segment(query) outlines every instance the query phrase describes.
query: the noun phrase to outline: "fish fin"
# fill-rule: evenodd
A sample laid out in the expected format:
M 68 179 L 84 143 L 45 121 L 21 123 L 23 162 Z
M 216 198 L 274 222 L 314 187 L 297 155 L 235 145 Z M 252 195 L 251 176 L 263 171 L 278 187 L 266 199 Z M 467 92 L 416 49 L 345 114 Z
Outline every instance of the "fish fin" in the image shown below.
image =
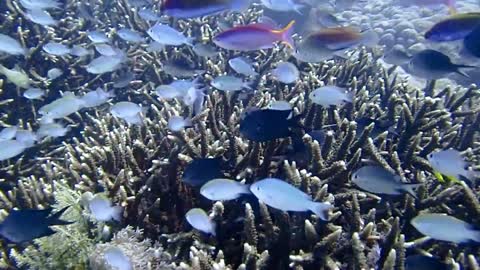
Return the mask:
M 415 191 L 418 187 L 422 186 L 424 184 L 403 184 L 402 187 L 402 191 L 406 192 L 407 193 L 413 197 L 417 200 L 418 200 L 418 197 Z
M 303 9 L 305 6 L 302 4 L 294 4 L 293 8 L 298 14 L 303 15 L 302 11 L 300 10 Z
M 456 73 L 461 75 L 467 78 L 470 78 L 470 76 L 463 71 L 459 69 L 462 68 L 478 68 L 475 66 L 467 65 L 455 64 L 454 66 L 456 70 L 455 71 Z
M 295 116 L 294 116 L 288 119 L 287 119 L 289 126 L 289 127 L 300 128 L 304 128 L 300 121 L 306 115 L 302 114 L 300 114 Z M 293 110 L 291 110 L 289 115 L 291 116 Z
M 458 184 L 462 182 L 462 181 L 457 178 L 458 177 L 450 176 L 445 176 L 445 177 L 447 181 L 445 182 L 450 183 L 454 183 Z
M 436 179 L 440 182 L 445 184 L 447 182 L 443 177 L 441 173 L 434 171 L 436 172 L 433 172 L 434 175 Z
M 310 202 L 310 204 L 307 208 L 320 218 L 323 220 L 328 221 L 329 219 L 329 215 L 330 209 L 334 208 L 333 207 L 330 203 L 314 202 Z
M 473 230 L 471 230 L 471 235 L 470 239 L 474 241 L 475 242 L 480 243 L 480 231 L 476 230 L 471 229 Z
M 121 221 L 122 216 L 123 212 L 123 207 L 119 206 L 114 206 L 112 210 L 112 218 L 117 221 Z
M 288 46 L 289 48 L 294 49 L 294 45 L 295 45 L 294 41 L 292 37 L 293 31 L 293 25 L 295 24 L 295 20 L 292 20 L 289 24 L 282 29 L 278 30 L 272 30 L 271 32 L 276 34 L 280 34 L 281 36 L 282 44 L 284 44 Z
M 236 11 L 241 13 L 247 10 L 249 7 L 251 3 L 251 0 L 233 0 L 231 3 L 230 8 L 232 11 Z
M 60 218 L 65 211 L 70 207 L 68 206 L 64 208 L 53 214 L 48 217 L 49 223 L 51 225 L 65 225 L 72 224 L 73 222 L 61 220 Z
M 345 92 L 345 101 L 351 103 L 353 102 L 355 96 L 355 92 L 353 91 L 349 91 L 351 92 Z

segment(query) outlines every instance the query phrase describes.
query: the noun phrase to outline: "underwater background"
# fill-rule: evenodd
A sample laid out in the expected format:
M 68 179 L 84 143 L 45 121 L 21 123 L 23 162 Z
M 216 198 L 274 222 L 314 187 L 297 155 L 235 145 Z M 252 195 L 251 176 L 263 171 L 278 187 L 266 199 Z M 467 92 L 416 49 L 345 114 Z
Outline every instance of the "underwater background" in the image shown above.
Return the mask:
M 480 140 L 480 35 L 479 1 L 453 0 L 177 0 L 0 0 L 0 253 L 0 269 L 466 269 L 480 269 Z

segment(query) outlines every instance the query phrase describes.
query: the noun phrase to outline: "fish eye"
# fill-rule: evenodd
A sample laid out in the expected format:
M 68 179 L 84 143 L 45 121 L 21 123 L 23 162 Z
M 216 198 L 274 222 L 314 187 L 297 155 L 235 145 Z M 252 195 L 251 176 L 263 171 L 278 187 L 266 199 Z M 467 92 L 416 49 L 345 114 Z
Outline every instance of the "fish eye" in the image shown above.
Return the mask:
M 429 158 L 433 158 L 433 154 L 429 154 L 428 156 Z

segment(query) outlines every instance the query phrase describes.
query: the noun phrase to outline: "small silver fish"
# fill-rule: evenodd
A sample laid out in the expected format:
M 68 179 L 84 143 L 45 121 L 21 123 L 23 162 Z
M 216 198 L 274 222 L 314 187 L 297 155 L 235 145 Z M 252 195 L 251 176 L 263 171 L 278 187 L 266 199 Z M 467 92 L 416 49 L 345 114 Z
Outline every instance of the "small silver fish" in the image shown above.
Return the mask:
M 22 47 L 22 45 L 15 39 L 9 36 L 0 33 L 0 52 L 2 52 L 13 55 L 25 55 L 26 51 L 26 49 Z
M 430 153 L 427 157 L 428 160 L 433 169 L 446 176 L 453 177 L 458 180 L 466 179 L 470 181 L 474 180 L 477 174 L 473 171 L 468 169 L 468 163 L 464 161 L 464 160 L 460 152 L 454 149 L 446 149 L 448 150 L 443 150 L 432 153 Z
M 286 12 L 290 11 L 294 11 L 300 14 L 302 14 L 302 8 L 304 8 L 304 4 L 300 4 L 293 0 L 261 0 L 260 2 L 267 8 L 272 10 Z
M 101 74 L 114 71 L 120 68 L 122 64 L 125 60 L 126 62 L 126 57 L 124 53 L 120 51 L 121 52 L 117 51 L 117 54 L 112 56 L 105 56 L 103 55 L 98 57 L 94 59 L 86 66 L 86 70 L 90 73 L 95 74 Z
M 135 77 L 134 73 L 130 72 L 126 72 L 113 81 L 113 87 L 116 88 L 122 88 L 127 87 L 130 83 L 132 81 L 136 78 Z
M 28 10 L 26 13 L 26 17 L 33 22 L 44 26 L 53 26 L 57 24 L 57 21 L 52 18 L 50 14 L 46 11 L 41 9 L 31 9 L 33 10 Z
M 309 97 L 312 102 L 316 104 L 320 105 L 324 107 L 334 106 L 338 106 L 346 103 L 350 103 L 353 101 L 353 97 L 354 93 L 352 92 L 347 92 L 346 88 L 342 88 L 335 86 L 325 86 L 316 89 L 310 93 Z
M 186 128 L 186 127 L 190 127 L 192 124 L 192 122 L 190 118 L 184 118 L 180 116 L 173 116 L 169 118 L 167 126 L 171 131 L 178 132 Z
M 250 194 L 249 186 L 233 180 L 221 178 L 216 178 L 218 179 L 213 179 L 203 185 L 200 190 L 200 194 L 206 198 L 210 200 L 220 201 L 233 200 L 239 198 L 243 194 Z
M 21 154 L 27 147 L 27 145 L 17 140 L 2 140 L 4 141 L 0 141 L 0 161 L 3 161 L 14 157 Z
M 45 9 L 50 9 L 50 8 L 54 9 L 58 9 L 60 8 L 60 4 L 58 1 L 54 0 L 19 0 L 20 4 L 25 8 L 29 10 L 36 9 L 44 10 Z
M 70 92 L 65 92 L 61 98 L 55 100 L 50 103 L 43 106 L 39 109 L 39 113 L 43 116 L 51 120 L 58 119 L 65 117 L 80 110 L 84 106 L 84 102 L 81 99 Z
M 279 63 L 278 63 L 276 68 L 271 71 L 272 76 L 276 78 L 279 81 L 285 84 L 290 84 L 294 83 L 299 79 L 300 73 L 297 67 L 293 64 L 289 62 L 281 62 Z
M 113 48 L 111 45 L 103 43 L 97 43 L 99 44 L 95 44 L 95 47 L 96 51 L 102 55 L 107 56 L 113 56 L 117 55 L 118 52 L 117 49 Z
M 175 61 L 171 61 L 169 62 L 163 63 L 163 71 L 167 74 L 177 78 L 190 78 L 200 74 L 204 74 L 205 70 L 192 68 L 191 66 L 181 62 Z
M 41 99 L 45 93 L 45 91 L 39 88 L 28 88 L 23 94 L 24 97 L 31 100 L 36 99 Z
M 98 88 L 94 91 L 90 91 L 81 97 L 81 101 L 82 100 L 84 104 L 83 106 L 86 108 L 96 107 L 101 105 L 105 103 L 111 98 L 115 96 L 115 94 L 111 91 L 107 92 L 100 88 Z
M 145 40 L 141 35 L 139 32 L 129 29 L 125 28 L 118 30 L 117 33 L 118 36 L 125 41 L 129 42 L 136 43 L 144 42 Z
M 152 41 L 154 42 L 149 43 L 147 49 L 146 47 L 147 52 L 151 53 L 152 52 L 159 52 L 164 50 L 165 49 L 165 45 L 157 42 L 156 41 Z
M 186 213 L 186 218 L 188 222 L 191 226 L 199 231 L 215 236 L 216 235 L 216 231 L 215 230 L 216 226 L 215 224 L 210 218 L 205 211 L 199 208 L 193 208 Z
M 65 45 L 60 43 L 52 42 L 48 42 L 50 43 L 45 44 L 42 48 L 46 53 L 57 56 L 63 56 L 69 54 L 71 51 L 72 50 Z
M 159 21 L 163 19 L 153 11 L 150 9 L 146 8 L 138 11 L 138 14 L 143 20 L 148 21 Z
M 61 137 L 65 136 L 70 129 L 70 128 L 63 125 L 59 123 L 48 123 L 44 124 L 41 124 L 39 128 L 36 132 L 36 136 L 39 140 L 45 137 L 53 137 L 53 138 L 57 137 Z
M 47 71 L 47 76 L 49 80 L 54 80 L 58 78 L 63 75 L 63 71 L 57 68 L 53 68 Z
M 7 79 L 10 82 L 21 88 L 28 89 L 30 86 L 30 79 L 26 72 L 17 66 L 12 69 L 9 69 L 4 66 L 0 64 L 0 74 L 4 74 Z
M 110 221 L 112 220 L 121 221 L 121 216 L 123 212 L 123 208 L 120 206 L 113 206 L 110 200 L 106 196 L 99 194 L 95 194 L 88 202 L 88 207 L 90 211 L 92 216 L 98 221 Z
M 258 74 L 253 67 L 249 60 L 248 60 L 244 57 L 235 57 L 237 58 L 233 58 L 228 61 L 230 67 L 235 71 L 240 74 L 248 76 L 257 76 Z
M 164 24 L 156 24 L 147 31 L 147 32 L 150 37 L 155 41 L 162 44 L 166 45 L 179 46 L 185 44 L 193 47 L 192 39 L 187 37 L 182 33 L 173 28 L 168 25 Z
M 93 53 L 92 51 L 88 50 L 81 46 L 75 45 L 74 45 L 71 50 L 70 53 L 71 55 L 79 57 L 83 57 L 89 55 Z
M 250 82 L 245 82 L 240 78 L 234 76 L 226 75 L 223 75 L 216 77 L 211 83 L 212 86 L 219 90 L 228 92 L 235 91 L 239 91 L 243 89 L 247 89 L 251 90 Z
M 110 110 L 111 114 L 117 117 L 122 119 L 129 124 L 134 125 L 142 125 L 143 123 L 143 118 L 141 114 L 142 112 L 142 107 L 134 103 L 126 101 L 122 101 L 117 103 L 112 106 Z
M 250 187 L 250 191 L 256 196 L 258 200 L 274 208 L 285 211 L 295 211 L 302 212 L 311 211 L 324 220 L 328 220 L 328 212 L 333 206 L 328 203 L 314 202 L 310 196 L 288 183 L 282 180 L 274 178 L 267 178 L 253 183 Z
M 7 127 L 2 129 L 0 132 L 0 140 L 10 140 L 14 138 L 17 132 L 18 128 L 17 126 L 10 126 L 12 127 Z
M 480 231 L 473 229 L 473 226 L 457 218 L 445 214 L 429 213 L 427 214 L 421 214 L 412 219 L 410 223 L 421 233 L 434 239 L 456 243 L 467 243 L 472 241 L 480 243 Z
M 415 198 L 417 198 L 416 194 L 414 190 L 423 184 L 409 184 L 401 182 L 401 177 L 392 173 L 388 171 L 384 168 L 379 166 L 364 166 L 354 172 L 352 175 L 351 181 L 356 185 L 362 189 L 376 194 L 399 195 L 405 193 L 409 194 Z
M 110 247 L 104 251 L 104 256 L 106 264 L 112 269 L 123 270 L 132 270 L 134 269 L 131 261 L 129 257 L 125 255 L 125 253 L 120 248 L 116 247 Z
M 271 101 L 267 107 L 268 108 L 274 110 L 276 110 L 289 111 L 293 109 L 291 104 L 287 101 Z
M 87 31 L 87 35 L 90 40 L 94 43 L 109 43 L 110 41 L 110 40 L 105 33 L 97 31 Z
M 15 137 L 16 141 L 22 143 L 25 147 L 29 147 L 33 146 L 38 139 L 36 135 L 33 131 L 30 130 L 18 129 L 15 135 Z
M 218 55 L 219 52 L 218 52 L 217 48 L 209 44 L 199 43 L 198 43 L 194 45 L 192 49 L 198 56 L 203 57 L 213 57 L 217 55 Z

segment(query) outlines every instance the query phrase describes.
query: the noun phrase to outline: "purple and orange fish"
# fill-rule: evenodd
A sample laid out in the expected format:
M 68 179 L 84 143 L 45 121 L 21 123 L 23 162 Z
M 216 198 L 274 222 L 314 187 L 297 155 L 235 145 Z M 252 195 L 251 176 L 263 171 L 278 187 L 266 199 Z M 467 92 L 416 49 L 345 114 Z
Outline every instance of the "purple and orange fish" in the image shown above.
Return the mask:
M 293 26 L 296 21 L 291 21 L 284 29 L 275 29 L 272 25 L 263 23 L 256 23 L 247 25 L 237 26 L 220 33 L 213 38 L 213 42 L 219 47 L 230 50 L 245 51 L 252 51 L 273 48 L 276 42 L 280 42 L 286 44 L 288 47 L 293 48 L 294 44 L 292 37 Z

